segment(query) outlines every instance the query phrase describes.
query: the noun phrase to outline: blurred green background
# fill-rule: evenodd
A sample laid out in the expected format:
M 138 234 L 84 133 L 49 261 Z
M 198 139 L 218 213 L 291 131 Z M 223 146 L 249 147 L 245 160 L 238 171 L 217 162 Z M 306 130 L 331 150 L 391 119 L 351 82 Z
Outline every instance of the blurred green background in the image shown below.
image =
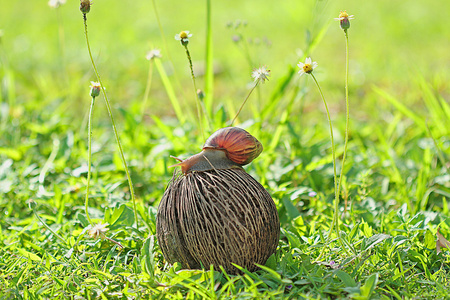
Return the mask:
M 322 27 L 330 25 L 323 39 L 313 53 L 307 54 L 320 64 L 316 74 L 330 103 L 342 101 L 344 76 L 345 46 L 342 32 L 334 19 L 344 9 L 355 16 L 350 29 L 350 63 L 351 105 L 359 107 L 359 98 L 370 92 L 373 84 L 380 85 L 410 105 L 419 100 L 411 87 L 418 71 L 439 90 L 448 92 L 450 61 L 450 31 L 448 25 L 448 14 L 450 4 L 446 1 L 432 1 L 428 3 L 421 1 L 306 1 L 285 0 L 281 1 L 212 1 L 212 27 L 214 43 L 215 85 L 215 101 L 239 105 L 247 93 L 252 68 L 266 65 L 272 72 L 272 78 L 261 91 L 270 91 L 286 72 L 288 66 L 295 66 L 308 40 L 316 36 Z M 148 70 L 148 63 L 145 58 L 146 52 L 153 48 L 161 48 L 167 72 L 172 74 L 171 65 L 167 61 L 171 57 L 183 90 L 176 89 L 190 107 L 194 100 L 189 70 L 184 50 L 173 36 L 181 30 L 189 30 L 193 35 L 189 46 L 198 78 L 198 86 L 203 88 L 202 77 L 205 53 L 205 37 L 206 1 L 156 1 L 168 49 L 159 31 L 152 1 L 108 1 L 96 0 L 88 16 L 88 27 L 92 51 L 112 101 L 126 108 L 143 97 Z M 69 96 L 68 114 L 85 112 L 90 100 L 87 96 L 89 81 L 95 79 L 88 57 L 84 38 L 82 16 L 78 9 L 80 1 L 68 0 L 66 4 L 56 9 L 49 8 L 46 1 L 5 1 L 1 6 L 0 17 L 3 75 L 8 64 L 15 75 L 35 89 L 18 85 L 15 92 L 19 103 L 34 95 L 44 92 L 46 100 Z M 154 76 L 150 106 L 151 113 L 171 115 L 172 111 L 158 76 Z M 242 45 L 234 43 L 232 37 L 240 34 L 250 41 L 248 47 L 253 66 L 248 64 Z M 248 25 L 234 26 L 238 20 Z M 364 109 L 357 112 L 363 117 L 366 113 Z M 233 23 L 232 28 L 226 26 L 229 22 Z M 258 109 L 258 103 L 251 103 Z

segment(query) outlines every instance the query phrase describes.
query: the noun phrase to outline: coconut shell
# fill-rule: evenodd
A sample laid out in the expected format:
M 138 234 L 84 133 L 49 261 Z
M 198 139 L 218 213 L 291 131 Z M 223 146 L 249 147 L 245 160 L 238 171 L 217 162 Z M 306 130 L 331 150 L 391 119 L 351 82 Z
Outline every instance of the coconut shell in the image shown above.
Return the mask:
M 275 251 L 279 242 L 280 225 L 276 207 L 269 193 L 254 179 L 242 169 L 238 168 L 233 169 L 193 172 L 173 178 L 165 192 L 159 206 L 156 221 L 157 235 L 160 247 L 166 260 L 170 263 L 179 262 L 183 268 L 196 269 L 213 265 L 217 271 L 221 265 L 230 274 L 236 274 L 240 271 L 231 264 L 234 263 L 255 272 L 258 268 L 255 263 L 263 265 Z

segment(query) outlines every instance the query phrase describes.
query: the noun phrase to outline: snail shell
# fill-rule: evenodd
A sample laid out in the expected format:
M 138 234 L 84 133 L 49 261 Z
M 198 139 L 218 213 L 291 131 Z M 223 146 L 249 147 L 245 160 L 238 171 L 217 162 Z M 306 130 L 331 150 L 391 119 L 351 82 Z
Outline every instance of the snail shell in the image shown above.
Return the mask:
M 170 167 L 180 166 L 184 174 L 195 171 L 202 171 L 224 169 L 238 168 L 249 163 L 257 157 L 262 152 L 263 148 L 262 144 L 254 137 L 249 133 L 243 129 L 235 127 L 227 127 L 218 130 L 211 135 L 204 144 L 203 151 L 184 160 L 177 159 L 181 162 Z
M 203 149 L 208 149 L 225 150 L 227 158 L 240 165 L 246 165 L 252 161 L 261 154 L 263 147 L 259 141 L 249 133 L 243 129 L 236 127 L 226 127 L 218 130 L 211 135 L 204 144 Z

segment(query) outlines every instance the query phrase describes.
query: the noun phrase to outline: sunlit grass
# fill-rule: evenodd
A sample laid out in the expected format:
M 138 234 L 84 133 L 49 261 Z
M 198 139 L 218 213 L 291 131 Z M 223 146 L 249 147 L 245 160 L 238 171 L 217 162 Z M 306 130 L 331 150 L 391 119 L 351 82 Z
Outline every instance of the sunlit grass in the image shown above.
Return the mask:
M 380 1 L 363 5 L 356 1 L 349 3 L 302 3 L 295 1 L 250 3 L 205 1 L 203 5 L 169 1 L 157 3 L 160 20 L 167 37 L 168 56 L 162 50 L 162 57 L 153 60 L 154 70 L 147 99 L 146 90 L 149 68 L 145 53 L 154 48 L 164 49 L 151 2 L 129 2 L 125 10 L 121 1 L 96 1 L 89 15 L 89 39 L 109 96 L 113 98 L 117 127 L 135 189 L 139 228 L 134 228 L 134 215 L 127 178 L 102 101 L 96 101 L 92 146 L 92 172 L 88 209 L 93 223 L 109 223 L 107 238 L 90 239 L 85 211 L 88 164 L 89 81 L 96 80 L 85 46 L 83 26 L 76 1 L 58 7 L 58 15 L 43 2 L 33 1 L 26 5 L 11 1 L 0 12 L 3 29 L 0 46 L 1 105 L 0 116 L 0 294 L 6 298 L 146 298 L 153 296 L 169 298 L 370 298 L 398 299 L 418 297 L 443 299 L 449 297 L 449 249 L 436 253 L 437 228 L 445 237 L 450 238 L 449 202 L 450 198 L 450 122 L 448 52 L 441 48 L 449 39 L 444 4 L 409 1 L 398 10 L 389 9 L 393 2 Z M 270 65 L 271 79 L 256 90 L 239 115 L 239 125 L 252 132 L 264 146 L 264 153 L 245 169 L 268 189 L 276 203 L 282 227 L 279 248 L 260 271 L 233 276 L 219 270 L 185 270 L 165 264 L 155 236 L 155 217 L 158 204 L 172 175 L 170 154 L 184 158 L 199 151 L 204 141 L 197 124 L 195 102 L 187 57 L 173 35 L 186 27 L 196 34 L 189 46 L 198 88 L 214 92 L 214 96 L 206 94 L 205 105 L 214 129 L 228 125 L 253 86 L 250 70 Z M 327 97 L 336 142 L 337 172 L 344 172 L 339 209 L 339 231 L 350 253 L 347 255 L 335 239 L 316 263 L 333 225 L 335 189 L 328 123 L 324 121 L 323 104 L 311 78 L 298 79 L 295 65 L 309 55 L 321 65 L 314 73 Z M 349 100 L 352 116 L 344 171 L 340 170 L 344 149 L 346 123 L 345 106 L 345 55 L 341 31 L 333 18 L 343 8 L 357 16 L 351 27 L 351 56 L 349 64 Z M 227 21 L 247 20 L 242 36 L 252 39 L 246 54 L 231 40 L 237 30 L 226 27 Z M 172 66 L 177 69 L 183 92 L 175 80 Z M 249 67 L 246 55 L 257 65 Z M 261 42 L 266 36 L 271 46 Z M 208 18 L 211 27 L 204 30 Z

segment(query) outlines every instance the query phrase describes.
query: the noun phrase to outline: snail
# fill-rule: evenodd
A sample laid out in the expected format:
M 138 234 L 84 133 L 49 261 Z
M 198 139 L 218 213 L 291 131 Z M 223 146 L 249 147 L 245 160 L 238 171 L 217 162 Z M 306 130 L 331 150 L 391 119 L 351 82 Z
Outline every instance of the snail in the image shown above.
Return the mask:
M 184 174 L 195 171 L 204 171 L 214 169 L 219 169 L 238 168 L 249 163 L 257 157 L 259 156 L 263 149 L 261 143 L 255 138 L 243 129 L 235 127 L 227 127 L 218 130 L 209 137 L 206 141 L 201 152 L 183 161 L 177 158 L 175 158 L 181 162 L 170 167 L 180 166 Z
M 240 265 L 250 271 L 258 270 L 257 264 L 264 264 L 277 248 L 280 230 L 280 223 L 275 203 L 265 188 L 246 172 L 242 167 L 258 157 L 263 148 L 260 142 L 246 131 L 236 127 L 227 127 L 218 130 L 207 139 L 201 152 L 174 165 L 181 167 L 182 174 L 176 173 L 166 189 L 159 205 L 156 220 L 157 238 L 165 259 L 170 263 L 179 262 L 183 268 L 196 269 L 213 265 L 215 270 L 219 270 L 221 265 L 228 274 L 237 274 L 241 271 L 232 264 Z

